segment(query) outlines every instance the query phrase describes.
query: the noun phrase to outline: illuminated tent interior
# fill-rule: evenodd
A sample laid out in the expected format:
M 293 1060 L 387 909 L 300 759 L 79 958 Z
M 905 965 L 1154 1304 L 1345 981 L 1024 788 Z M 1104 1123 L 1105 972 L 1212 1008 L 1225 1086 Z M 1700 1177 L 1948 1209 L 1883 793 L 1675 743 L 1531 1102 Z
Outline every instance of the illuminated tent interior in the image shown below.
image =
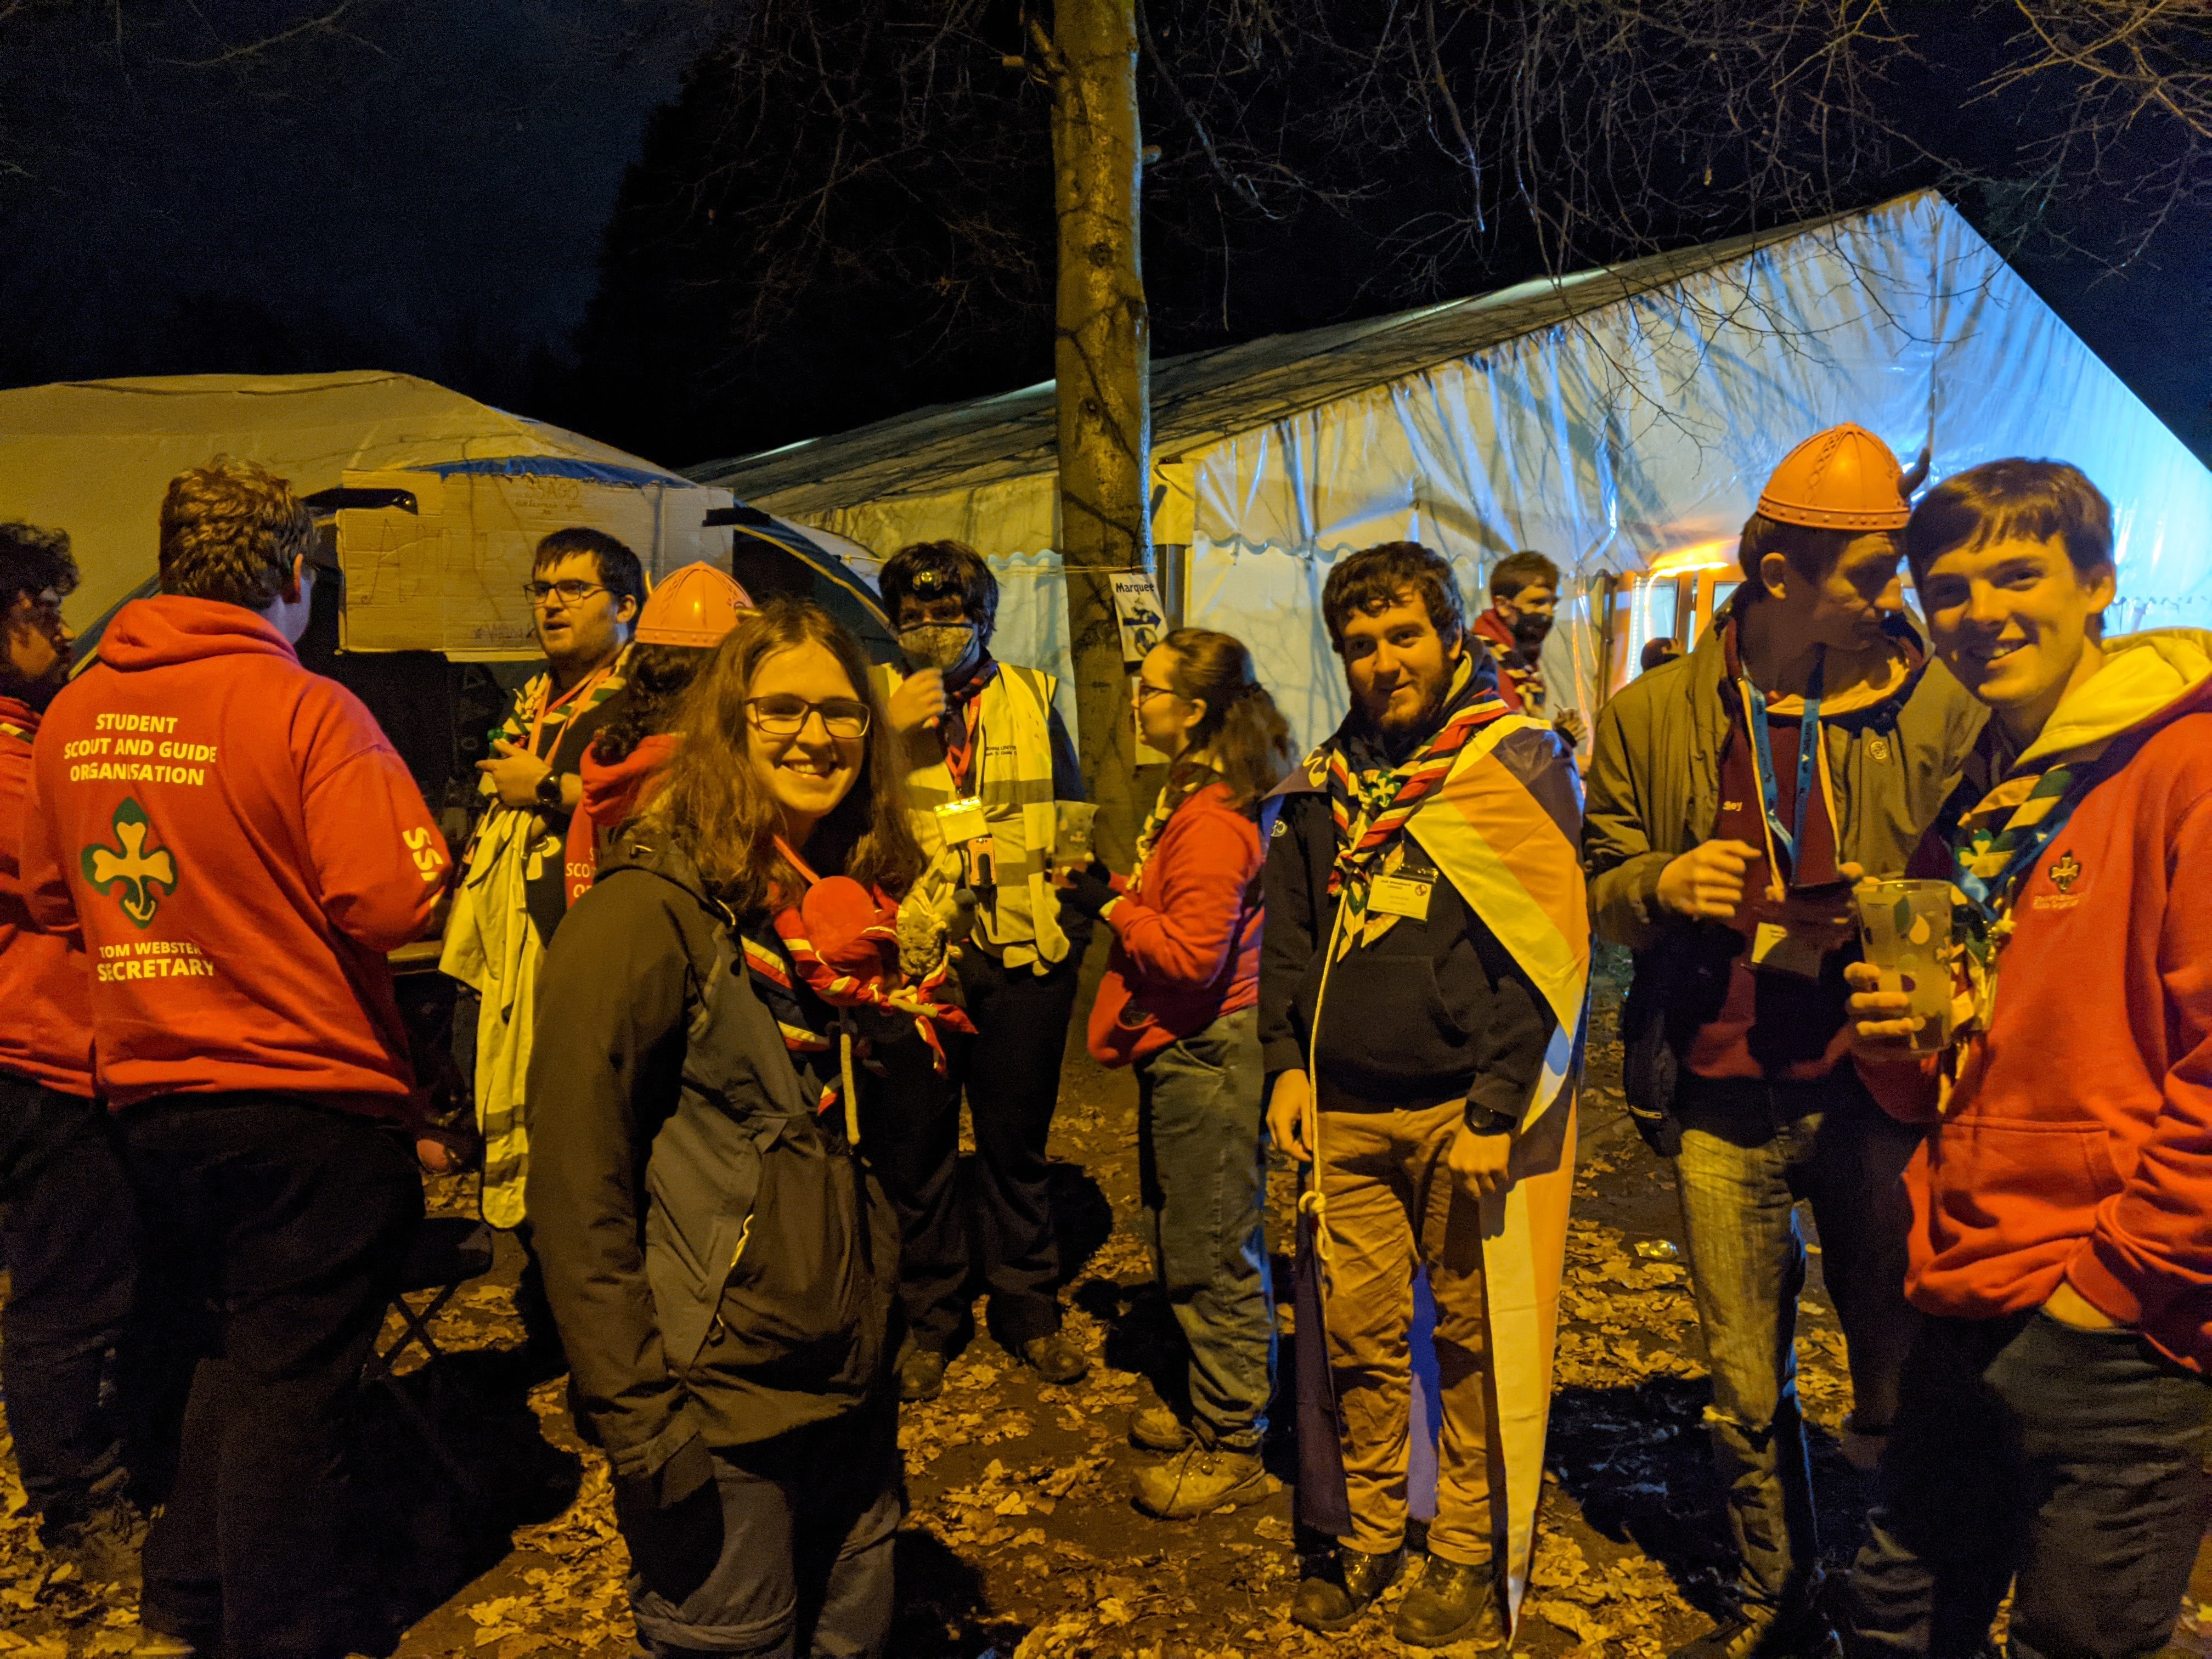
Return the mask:
M 1320 586 L 1345 553 L 1386 538 L 1420 539 L 1458 564 L 1470 611 L 1484 604 L 1488 567 L 1517 547 L 1547 551 L 1570 573 L 1561 623 L 1547 653 L 1555 698 L 1589 708 L 1632 672 L 1644 640 L 1663 632 L 1687 640 L 1729 591 L 1736 534 L 1771 467 L 1801 438 L 1847 418 L 1881 434 L 1908 464 L 1932 434 L 1934 476 L 2012 453 L 2074 460 L 2115 504 L 2122 578 L 2112 629 L 2212 621 L 2212 476 L 1938 194 L 1920 191 L 1873 209 L 1386 317 L 1154 362 L 1155 561 L 1169 615 L 1242 635 L 1300 738 L 1313 741 L 1340 717 L 1345 697 L 1318 612 Z M 957 537 L 989 556 L 1003 586 L 999 648 L 1007 658 L 1067 671 L 1066 598 L 1055 542 L 1054 387 L 1048 383 L 688 471 L 781 518 L 843 537 L 879 559 L 910 540 Z
M 868 581 L 805 533 L 708 486 L 595 441 L 492 408 L 427 380 L 383 372 L 294 376 L 195 376 L 67 383 L 0 392 L 0 516 L 68 530 L 83 580 L 64 612 L 88 648 L 123 601 L 154 591 L 159 505 L 173 475 L 223 453 L 263 463 L 306 497 L 349 491 L 333 520 L 343 587 L 319 586 L 316 623 L 301 646 L 303 659 L 349 684 L 370 703 L 434 798 L 449 778 L 466 776 L 509 687 L 538 660 L 523 589 L 536 542 L 550 529 L 583 524 L 615 534 L 640 554 L 650 580 L 699 558 L 732 570 L 755 595 L 799 592 L 828 604 L 883 657 L 895 648 Z

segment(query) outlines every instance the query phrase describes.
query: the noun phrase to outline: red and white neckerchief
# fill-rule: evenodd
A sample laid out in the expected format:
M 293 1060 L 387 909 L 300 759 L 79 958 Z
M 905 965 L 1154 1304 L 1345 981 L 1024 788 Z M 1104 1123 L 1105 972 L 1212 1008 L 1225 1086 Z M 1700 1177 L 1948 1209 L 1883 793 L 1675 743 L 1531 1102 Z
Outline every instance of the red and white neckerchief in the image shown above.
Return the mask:
M 897 906 L 885 896 L 846 877 L 819 878 L 779 836 L 774 842 L 794 872 L 809 884 L 799 902 L 776 908 L 771 921 L 797 974 L 820 1000 L 836 1007 L 867 1007 L 909 1016 L 932 1054 L 933 1068 L 942 1076 L 947 1066 L 938 1025 L 972 1036 L 975 1029 L 963 1010 L 938 1001 L 934 994 L 951 974 L 950 959 L 940 960 L 929 974 L 909 986 L 900 969 L 896 927 Z

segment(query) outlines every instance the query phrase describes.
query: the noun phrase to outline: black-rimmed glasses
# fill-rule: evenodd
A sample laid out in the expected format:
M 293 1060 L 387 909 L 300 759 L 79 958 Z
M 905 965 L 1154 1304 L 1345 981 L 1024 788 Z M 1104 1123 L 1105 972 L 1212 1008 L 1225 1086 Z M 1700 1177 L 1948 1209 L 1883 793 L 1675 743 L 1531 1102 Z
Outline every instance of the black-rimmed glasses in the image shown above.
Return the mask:
M 751 719 L 766 734 L 781 737 L 799 736 L 811 715 L 818 715 L 828 735 L 833 739 L 853 740 L 866 735 L 871 721 L 871 709 L 866 703 L 854 699 L 832 698 L 816 702 L 788 693 L 753 697 L 746 702 Z
M 574 579 L 555 581 L 532 580 L 522 583 L 522 592 L 534 607 L 543 608 L 556 594 L 565 606 L 574 606 L 592 593 L 611 592 L 604 584 L 593 583 Z

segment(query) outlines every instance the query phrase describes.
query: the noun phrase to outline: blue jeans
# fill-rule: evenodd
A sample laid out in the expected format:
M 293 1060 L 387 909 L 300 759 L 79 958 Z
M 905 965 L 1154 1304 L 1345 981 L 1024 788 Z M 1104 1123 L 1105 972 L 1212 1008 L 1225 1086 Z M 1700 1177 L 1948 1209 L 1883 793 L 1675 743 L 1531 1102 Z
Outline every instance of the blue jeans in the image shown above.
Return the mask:
M 903 1505 L 894 1405 L 885 1402 L 788 1431 L 765 1442 L 713 1450 L 714 1480 L 668 1508 L 617 1514 L 633 1563 L 629 1587 L 640 1646 L 658 1659 L 719 1655 L 735 1659 L 884 1659 L 893 1611 L 893 1546 Z
M 1870 1436 L 1886 1433 L 1896 1412 L 1899 1376 L 1918 1319 L 1903 1297 L 1911 1210 L 1901 1175 L 1921 1135 L 1883 1114 L 1847 1066 L 1828 1079 L 1802 1084 L 1681 1078 L 1674 1107 L 1683 1140 L 1674 1167 L 1695 1303 L 1708 1352 L 1714 1397 L 1706 1419 L 1740 1560 L 1738 1590 L 1747 1604 L 1775 1607 L 1805 1597 L 1817 1576 L 1819 1551 L 1809 1468 L 1796 1385 L 1794 1326 L 1808 1261 L 1794 1206 L 1809 1200 L 1823 1244 L 1824 1278 L 1846 1339 L 1854 1394 L 1853 1427 Z
M 1136 1063 L 1139 1091 L 1139 1177 L 1148 1232 L 1158 1274 L 1189 1351 L 1189 1389 L 1198 1436 L 1211 1445 L 1256 1449 L 1265 1432 L 1277 1348 L 1268 1261 L 1263 1231 L 1266 1153 L 1261 1106 L 1262 1066 L 1255 1009 L 1227 1015 Z
M 1861 1659 L 1906 1656 L 1959 1659 L 1980 1652 L 2008 1584 L 2014 1590 L 2008 1644 L 2014 1659 L 2148 1659 L 2167 1643 L 2212 1507 L 2204 1461 L 2212 1451 L 2212 1385 L 2166 1360 L 2131 1332 L 2076 1330 L 2038 1311 L 1990 1320 L 1926 1319 L 1905 1371 L 1900 1413 L 1881 1468 L 1881 1490 L 1852 1577 L 1852 1652 Z

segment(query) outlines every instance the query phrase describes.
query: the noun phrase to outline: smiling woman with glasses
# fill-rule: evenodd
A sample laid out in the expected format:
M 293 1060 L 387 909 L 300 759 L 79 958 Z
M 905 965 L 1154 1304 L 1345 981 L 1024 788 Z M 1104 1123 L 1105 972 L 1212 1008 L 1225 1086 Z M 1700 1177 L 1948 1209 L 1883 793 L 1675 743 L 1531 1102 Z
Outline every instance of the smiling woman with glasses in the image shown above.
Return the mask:
M 902 1509 L 890 1310 L 898 1255 L 896 1213 L 856 1149 L 864 1105 L 872 1139 L 896 1078 L 879 1081 L 854 1061 L 852 1037 L 945 1019 L 929 984 L 902 980 L 894 933 L 899 905 L 924 863 L 905 813 L 904 768 L 896 733 L 872 715 L 866 659 L 856 640 L 821 608 L 779 599 L 742 617 L 691 684 L 678 722 L 684 734 L 658 794 L 617 839 L 608 866 L 563 921 L 544 964 L 530 1086 L 535 1139 L 529 1209 L 578 1400 L 612 1462 L 640 1648 L 657 1659 L 711 1652 L 790 1652 L 804 1607 L 814 1623 L 808 1653 L 882 1653 L 892 1612 L 892 1548 Z

